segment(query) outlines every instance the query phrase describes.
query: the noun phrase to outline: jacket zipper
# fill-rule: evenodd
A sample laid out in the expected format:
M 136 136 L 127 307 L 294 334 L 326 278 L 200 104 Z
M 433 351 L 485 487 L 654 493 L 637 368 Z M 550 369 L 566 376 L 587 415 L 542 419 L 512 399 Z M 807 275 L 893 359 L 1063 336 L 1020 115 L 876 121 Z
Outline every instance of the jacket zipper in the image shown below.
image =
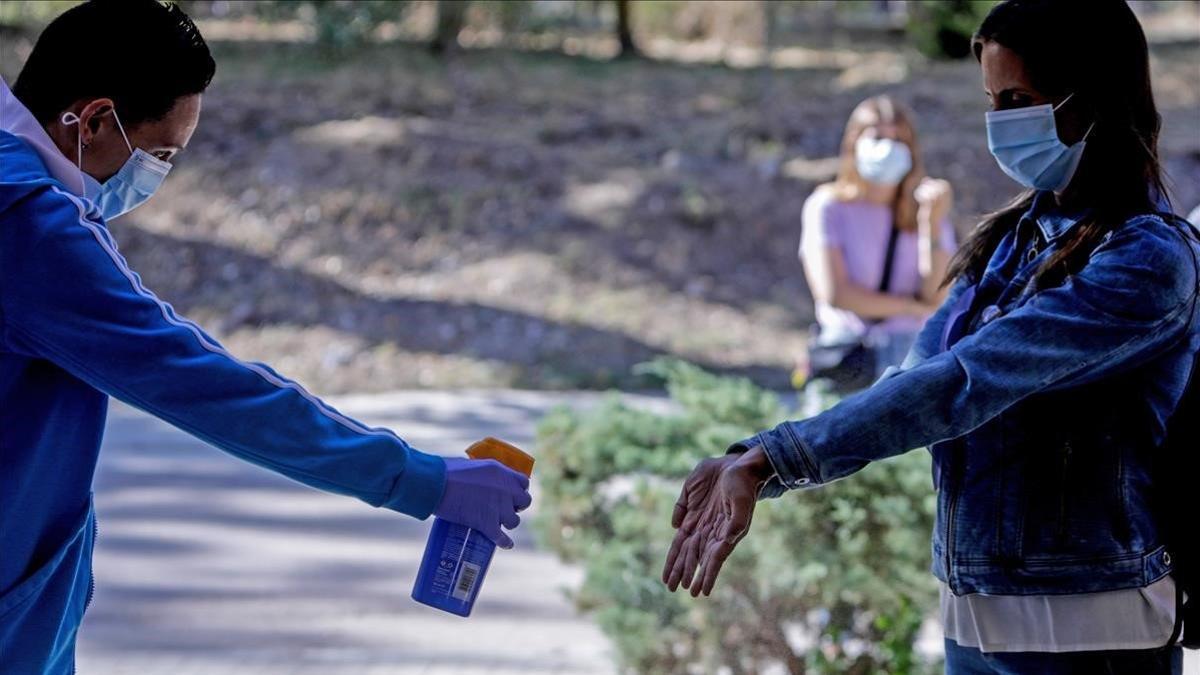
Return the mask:
M 89 584 L 85 602 L 84 613 L 89 608 L 93 598 L 95 589 L 95 579 L 93 567 L 89 563 Z M 94 556 L 95 545 L 98 538 L 98 519 L 93 511 L 92 519 L 93 523 L 93 539 L 91 544 L 91 548 Z
M 91 607 L 91 597 L 96 595 L 96 574 L 92 569 L 89 562 L 88 569 L 88 595 L 83 602 L 83 614 L 88 613 L 88 608 Z M 96 555 L 96 539 L 100 537 L 100 521 L 96 517 L 96 507 L 92 505 L 91 520 L 91 549 L 92 555 Z M 71 663 L 71 675 L 76 675 L 80 669 L 72 656 Z
M 85 599 L 84 614 L 89 608 L 93 598 L 95 589 L 95 580 L 94 571 L 89 563 L 89 582 L 87 594 Z M 93 507 L 92 520 L 92 532 L 93 536 L 91 544 L 91 550 L 94 555 L 95 544 L 98 537 L 98 520 Z M 71 674 L 77 675 L 77 666 L 73 658 Z
M 952 558 L 954 535 L 954 517 L 957 504 L 957 471 L 958 467 L 954 459 L 954 452 L 950 452 L 947 457 L 947 461 L 950 465 L 949 478 L 947 489 L 949 490 L 947 512 L 945 559 L 947 582 L 952 592 L 955 590 L 955 584 L 952 565 Z M 955 451 L 961 450 L 960 442 L 955 442 Z

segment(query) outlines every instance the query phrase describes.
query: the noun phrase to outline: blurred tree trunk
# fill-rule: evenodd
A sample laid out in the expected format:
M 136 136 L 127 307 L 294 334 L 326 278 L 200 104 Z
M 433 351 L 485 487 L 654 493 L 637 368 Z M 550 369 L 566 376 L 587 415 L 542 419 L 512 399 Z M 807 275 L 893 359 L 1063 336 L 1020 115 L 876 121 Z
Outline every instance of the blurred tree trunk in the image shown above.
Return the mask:
M 454 50 L 457 46 L 457 37 L 463 25 L 468 0 L 437 0 L 436 6 L 437 18 L 434 35 L 430 45 L 430 50 L 436 55 L 441 55 Z
M 630 0 L 616 0 L 617 18 L 617 35 L 619 42 L 619 57 L 622 58 L 638 56 L 638 51 L 633 40 L 630 19 Z
M 773 0 L 762 0 L 761 4 L 763 24 L 762 22 L 763 32 L 762 37 L 764 57 L 764 65 L 769 71 L 772 53 L 777 41 L 777 32 L 779 16 L 779 4 Z
M 762 61 L 758 70 L 759 104 L 759 115 L 764 130 L 772 141 L 783 139 L 786 128 L 784 117 L 786 113 L 783 106 L 777 105 L 775 79 L 772 56 L 778 41 L 778 30 L 780 4 L 772 0 L 760 0 L 762 15 Z M 769 177 L 777 175 L 782 163 L 782 156 L 772 156 L 762 160 L 758 168 L 762 175 Z

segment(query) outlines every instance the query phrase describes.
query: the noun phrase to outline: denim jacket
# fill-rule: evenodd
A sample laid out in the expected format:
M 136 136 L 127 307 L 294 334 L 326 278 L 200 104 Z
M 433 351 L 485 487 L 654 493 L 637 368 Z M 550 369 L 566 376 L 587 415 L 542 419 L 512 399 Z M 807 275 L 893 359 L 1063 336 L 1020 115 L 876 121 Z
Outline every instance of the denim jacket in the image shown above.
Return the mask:
M 777 473 L 763 494 L 774 497 L 788 489 L 821 485 L 856 472 L 870 462 L 924 446 L 931 447 L 938 503 L 931 570 L 957 594 L 1074 594 L 1145 586 L 1171 572 L 1171 560 L 1158 532 L 1152 475 L 1155 451 L 1164 438 L 1166 421 L 1182 396 L 1200 340 L 1197 288 L 1200 247 L 1183 227 L 1151 214 L 1131 218 L 1106 236 L 1083 267 L 1056 287 L 1036 289 L 1029 283 L 1036 269 L 1058 250 L 1084 215 L 1057 210 L 1052 193 L 1042 193 L 997 247 L 976 285 L 961 279 L 923 329 L 903 367 L 817 417 L 782 425 L 734 445 L 735 450 L 761 444 Z

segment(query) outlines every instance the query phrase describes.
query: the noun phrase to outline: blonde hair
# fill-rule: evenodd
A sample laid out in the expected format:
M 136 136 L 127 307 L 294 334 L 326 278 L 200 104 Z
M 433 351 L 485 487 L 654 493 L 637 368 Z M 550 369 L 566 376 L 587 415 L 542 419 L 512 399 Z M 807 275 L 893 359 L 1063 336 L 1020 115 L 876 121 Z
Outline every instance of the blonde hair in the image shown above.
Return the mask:
M 839 166 L 835 181 L 830 185 L 834 197 L 840 201 L 850 201 L 863 198 L 868 182 L 858 174 L 855 156 L 855 144 L 865 129 L 874 124 L 884 123 L 897 125 L 899 139 L 910 148 L 912 159 L 912 167 L 899 184 L 893 206 L 893 222 L 903 231 L 916 231 L 917 203 L 913 192 L 925 174 L 911 110 L 888 95 L 880 95 L 862 101 L 851 114 L 847 122 L 841 145 Z

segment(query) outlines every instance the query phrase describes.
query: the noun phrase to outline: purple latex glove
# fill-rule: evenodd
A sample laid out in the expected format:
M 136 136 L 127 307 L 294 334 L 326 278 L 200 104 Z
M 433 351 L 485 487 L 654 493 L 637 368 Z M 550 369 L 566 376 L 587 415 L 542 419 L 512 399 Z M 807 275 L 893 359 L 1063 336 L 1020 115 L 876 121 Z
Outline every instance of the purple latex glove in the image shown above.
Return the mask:
M 500 547 L 506 549 L 513 548 L 513 540 L 500 528 L 515 529 L 521 522 L 517 514 L 531 504 L 528 477 L 493 459 L 474 459 L 446 457 L 446 488 L 441 501 L 434 513 L 437 517 L 478 530 Z

